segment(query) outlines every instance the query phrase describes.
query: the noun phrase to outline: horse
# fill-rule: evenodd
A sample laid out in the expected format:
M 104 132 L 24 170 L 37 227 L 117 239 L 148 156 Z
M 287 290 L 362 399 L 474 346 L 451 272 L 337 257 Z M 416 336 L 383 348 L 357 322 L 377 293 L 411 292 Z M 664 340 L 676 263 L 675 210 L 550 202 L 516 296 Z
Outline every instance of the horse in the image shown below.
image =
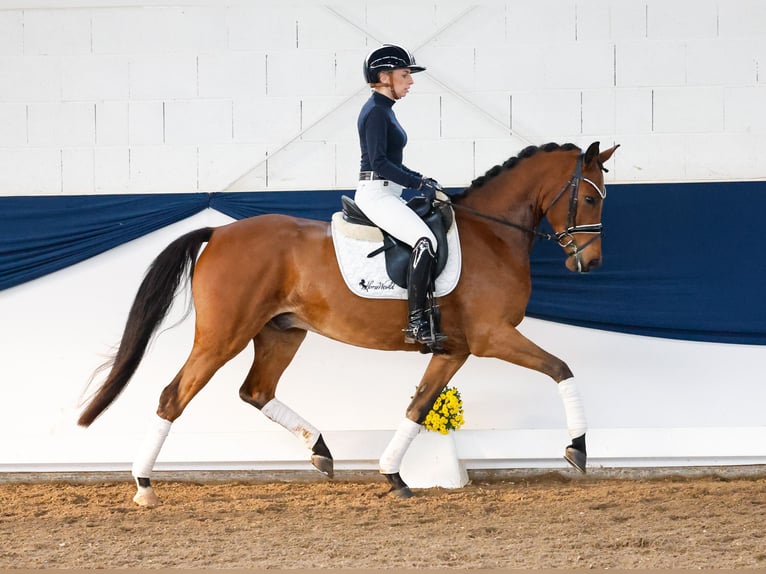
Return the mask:
M 350 292 L 339 271 L 328 222 L 267 213 L 214 228 L 203 228 L 187 233 L 169 244 L 151 263 L 132 303 L 120 342 L 113 356 L 93 374 L 109 369 L 108 375 L 84 406 L 77 423 L 87 427 L 117 398 L 137 369 L 152 338 L 182 286 L 190 283 L 196 317 L 193 346 L 187 360 L 161 393 L 157 412 L 131 470 L 138 488 L 133 501 L 144 507 L 160 503 L 150 481 L 152 469 L 172 424 L 217 371 L 250 344 L 255 348 L 252 365 L 239 391 L 239 397 L 294 434 L 310 449 L 312 465 L 327 477 L 333 477 L 333 457 L 319 430 L 275 397 L 281 375 L 310 331 L 353 346 L 382 350 L 427 351 L 404 341 L 402 327 L 407 315 L 406 301 L 362 298 Z M 462 272 L 455 288 L 440 299 L 444 351 L 432 354 L 403 419 L 380 458 L 380 469 L 395 497 L 407 498 L 413 494 L 399 473 L 399 465 L 435 400 L 470 355 L 496 358 L 543 373 L 558 384 L 571 441 L 563 456 L 577 471 L 586 472 L 585 413 L 570 366 L 523 336 L 516 328 L 524 317 L 531 290 L 530 254 L 534 241 L 540 238 L 556 240 L 564 251 L 566 268 L 574 272 L 590 272 L 601 265 L 601 214 L 605 197 L 604 166 L 618 146 L 601 151 L 595 141 L 584 152 L 574 144 L 531 146 L 491 169 L 449 199 L 460 234 Z M 552 226 L 552 235 L 539 231 L 544 218 Z

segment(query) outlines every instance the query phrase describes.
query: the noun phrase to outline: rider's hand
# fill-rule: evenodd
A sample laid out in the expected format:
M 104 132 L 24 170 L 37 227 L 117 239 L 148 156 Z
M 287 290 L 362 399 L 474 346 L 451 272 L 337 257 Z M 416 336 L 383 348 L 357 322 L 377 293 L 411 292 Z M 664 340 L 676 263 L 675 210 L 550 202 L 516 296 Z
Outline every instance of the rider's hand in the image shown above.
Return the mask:
M 419 191 L 430 201 L 434 200 L 437 192 L 443 191 L 442 186 L 435 180 L 431 178 L 423 178 L 419 187 Z

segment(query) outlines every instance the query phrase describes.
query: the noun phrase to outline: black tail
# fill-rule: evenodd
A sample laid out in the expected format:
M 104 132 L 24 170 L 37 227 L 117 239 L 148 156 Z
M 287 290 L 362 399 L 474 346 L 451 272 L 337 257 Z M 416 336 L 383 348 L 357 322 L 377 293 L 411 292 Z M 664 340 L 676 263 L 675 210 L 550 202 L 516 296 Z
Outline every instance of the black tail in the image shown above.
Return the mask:
M 78 421 L 78 425 L 89 426 L 117 398 L 134 374 L 144 355 L 152 336 L 170 309 L 177 290 L 185 278 L 192 279 L 197 256 L 202 245 L 209 240 L 213 232 L 213 228 L 203 228 L 191 232 L 175 240 L 160 253 L 150 266 L 140 286 L 128 316 L 123 334 L 118 350 L 110 360 L 99 368 L 96 372 L 111 368 L 108 377 L 88 403 Z

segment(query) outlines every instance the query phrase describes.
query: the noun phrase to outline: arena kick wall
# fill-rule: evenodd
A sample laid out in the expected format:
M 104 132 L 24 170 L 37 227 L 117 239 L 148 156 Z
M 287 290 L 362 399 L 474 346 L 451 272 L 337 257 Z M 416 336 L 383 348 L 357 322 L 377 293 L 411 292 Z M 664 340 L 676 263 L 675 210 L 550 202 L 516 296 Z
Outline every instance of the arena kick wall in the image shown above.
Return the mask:
M 585 148 L 593 140 L 622 146 L 609 164 L 608 184 L 758 183 L 764 180 L 766 139 L 766 3 L 756 0 L 605 0 L 369 2 L 173 2 L 0 0 L 0 200 L 34 195 L 37 214 L 52 196 L 236 191 L 352 190 L 358 168 L 355 117 L 368 92 L 361 79 L 361 60 L 382 41 L 405 44 L 428 69 L 396 111 L 409 134 L 406 163 L 452 187 L 460 187 L 529 144 L 572 141 Z M 189 229 L 231 221 L 230 217 L 209 209 L 64 269 L 0 291 L 0 471 L 127 469 L 160 394 L 188 353 L 193 332 L 192 318 L 159 335 L 125 394 L 88 430 L 74 424 L 87 379 L 119 338 L 128 308 L 147 264 L 168 242 Z M 762 345 L 730 344 L 630 335 L 527 318 L 521 332 L 568 362 L 578 377 L 589 416 L 590 464 L 603 467 L 766 464 Z M 400 420 L 428 359 L 422 355 L 358 350 L 310 335 L 279 386 L 279 398 L 323 430 L 340 469 L 375 469 L 377 458 Z M 556 386 L 539 374 L 493 360 L 472 358 L 454 379 L 464 398 L 466 426 L 454 435 L 458 456 L 468 469 L 563 468 L 561 452 L 568 439 Z M 237 392 L 252 356 L 248 349 L 218 373 L 173 428 L 157 467 L 169 469 L 308 469 L 307 453 L 296 439 L 238 400 Z M 736 251 L 725 261 L 710 261 L 725 274 L 728 267 L 752 266 L 752 281 L 764 282 L 763 266 L 738 260 Z M 711 209 L 700 234 L 715 233 L 716 210 L 738 199 L 729 195 Z M 743 206 L 743 228 L 756 226 L 756 215 Z M 182 319 L 183 300 L 166 325 Z M 29 211 L 29 226 L 40 225 Z

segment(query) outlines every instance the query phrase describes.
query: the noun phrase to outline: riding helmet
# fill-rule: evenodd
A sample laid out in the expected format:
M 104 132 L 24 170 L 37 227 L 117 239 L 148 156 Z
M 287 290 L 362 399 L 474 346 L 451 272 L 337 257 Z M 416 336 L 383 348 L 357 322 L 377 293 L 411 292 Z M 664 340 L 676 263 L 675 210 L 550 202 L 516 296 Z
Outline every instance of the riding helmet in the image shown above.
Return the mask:
M 403 68 L 407 68 L 413 73 L 424 71 L 425 67 L 416 65 L 414 56 L 405 49 L 397 45 L 385 44 L 384 45 L 372 51 L 365 59 L 363 72 L 367 83 L 373 84 L 378 82 L 378 73 L 382 71 L 389 71 Z

